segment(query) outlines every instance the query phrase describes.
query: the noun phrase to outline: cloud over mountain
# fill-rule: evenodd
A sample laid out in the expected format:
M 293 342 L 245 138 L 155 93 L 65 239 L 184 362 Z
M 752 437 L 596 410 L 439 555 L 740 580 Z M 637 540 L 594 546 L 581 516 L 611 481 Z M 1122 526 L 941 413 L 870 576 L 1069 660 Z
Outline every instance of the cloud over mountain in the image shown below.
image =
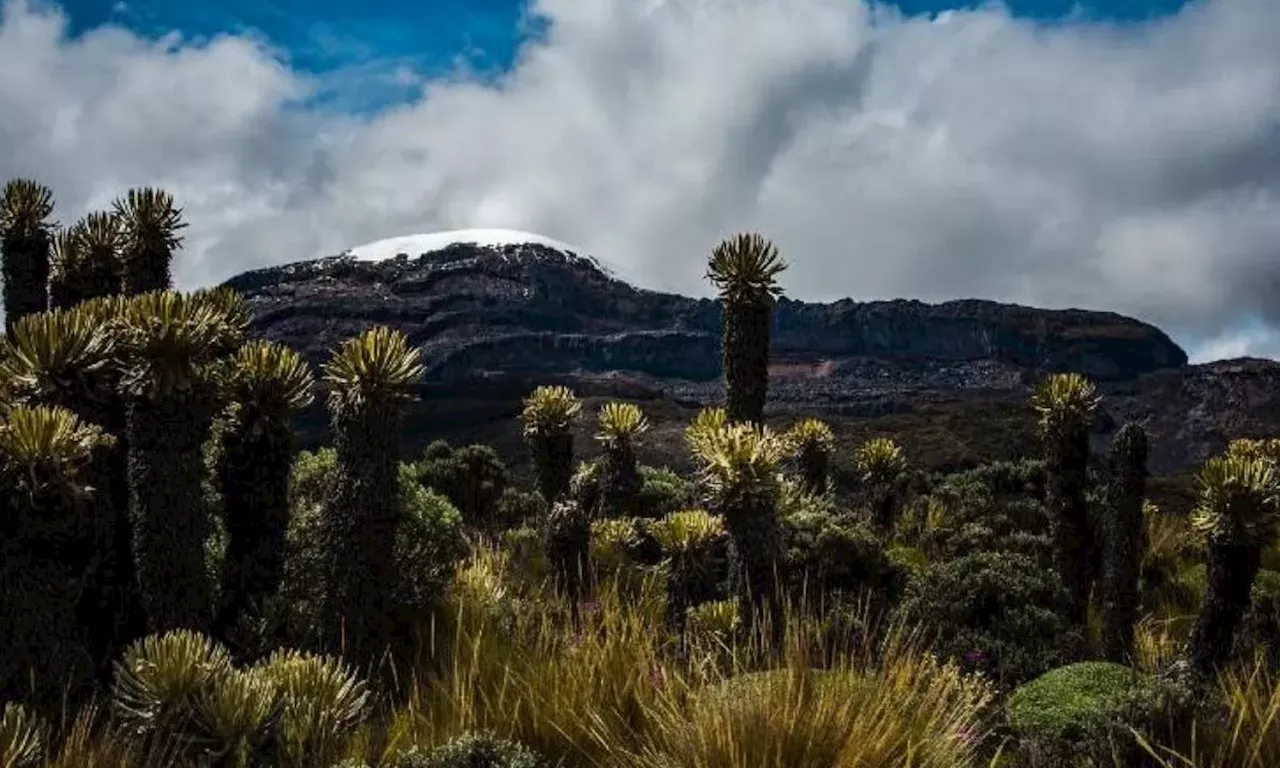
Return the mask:
M 118 28 L 100 28 L 71 40 L 59 9 L 22 0 L 0 2 L 0 177 L 32 175 L 55 187 L 62 221 L 104 204 L 129 185 L 159 184 L 175 192 L 192 225 L 176 274 L 183 285 L 212 282 L 246 269 L 321 255 L 385 237 L 442 229 L 497 227 L 535 231 L 594 252 L 646 286 L 703 294 L 703 257 L 723 235 L 750 228 L 771 236 L 792 263 L 784 284 L 796 298 L 978 297 L 1055 307 L 1076 306 L 1120 311 L 1157 323 L 1194 352 L 1280 353 L 1280 46 L 1280 4 L 1270 0 L 1208 0 L 1148 24 L 1119 26 L 1067 20 L 1049 26 L 1015 18 L 998 6 L 915 19 L 853 0 L 537 0 L 530 9 L 548 22 L 544 36 L 527 43 L 512 70 L 497 82 L 459 75 L 427 82 L 420 99 L 367 115 L 348 115 L 308 99 L 334 84 L 293 69 L 267 41 L 248 37 L 146 40 Z

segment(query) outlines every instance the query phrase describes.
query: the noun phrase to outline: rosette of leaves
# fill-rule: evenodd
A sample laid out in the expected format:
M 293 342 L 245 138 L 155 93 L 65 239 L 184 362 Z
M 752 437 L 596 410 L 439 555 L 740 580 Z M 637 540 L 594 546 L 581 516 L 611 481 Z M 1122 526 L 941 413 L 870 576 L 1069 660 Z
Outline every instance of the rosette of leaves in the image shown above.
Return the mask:
M 276 738 L 274 757 L 279 768 L 309 768 L 320 765 L 332 765 L 342 757 L 348 739 L 370 714 L 371 695 L 366 684 L 349 668 L 335 658 L 290 650 L 277 652 L 255 667 L 276 689 L 278 697 L 278 708 L 275 726 Z
M 725 379 L 727 417 L 734 422 L 747 421 L 761 426 L 767 396 L 771 314 L 774 305 L 783 292 L 776 279 L 787 266 L 772 243 L 758 234 L 746 233 L 726 239 L 715 248 L 709 260 L 706 276 L 719 291 L 722 311 L 722 360 Z
M 7 768 L 35 768 L 40 765 L 44 755 L 48 737 L 48 726 L 38 717 L 24 707 L 14 702 L 6 702 L 3 708 L 3 714 L 0 718 L 0 766 Z
M 573 439 L 572 426 L 581 412 L 581 402 L 569 388 L 562 386 L 539 386 L 524 400 L 521 415 L 524 439 L 532 451 L 538 487 L 547 503 L 551 504 L 558 500 L 567 492 L 573 469 Z
M 668 593 L 667 610 L 669 623 L 678 629 L 683 626 L 688 609 L 716 597 L 724 574 L 726 553 L 727 533 L 722 519 L 701 509 L 690 509 L 670 514 L 649 524 L 649 531 L 662 549 L 668 566 Z
M 119 293 L 122 287 L 122 265 L 120 257 L 124 242 L 124 233 L 119 220 L 110 212 L 91 212 L 75 223 L 72 227 L 59 231 L 55 237 L 49 282 L 50 305 L 56 308 L 67 308 L 91 299 Z
M 809 418 L 801 420 L 784 435 L 798 468 L 801 482 L 806 491 L 813 494 L 824 494 L 828 489 L 831 453 L 835 442 L 834 434 L 829 426 L 821 420 Z
M 895 521 L 900 492 L 900 482 L 906 472 L 907 464 L 900 447 L 891 439 L 882 437 L 869 440 L 854 451 L 854 463 L 870 501 L 873 519 L 880 531 L 887 534 L 892 532 Z
M 160 634 L 150 635 L 130 645 L 117 663 L 112 701 L 113 709 L 126 734 L 146 745 L 176 745 L 185 750 L 198 745 L 202 737 L 195 724 L 197 702 L 224 679 L 232 669 L 231 657 L 225 647 L 203 634 L 188 630 L 177 630 Z
M 389 768 L 545 768 L 548 764 L 534 752 L 520 743 L 500 738 L 492 732 L 467 732 L 433 749 L 414 747 L 399 754 L 392 759 Z
M 183 239 L 177 233 L 188 225 L 182 219 L 182 210 L 175 206 L 173 196 L 164 190 L 153 188 L 134 188 L 113 202 L 113 215 L 117 218 L 122 232 L 121 255 L 122 289 L 126 295 L 136 295 L 152 291 L 168 290 L 172 285 L 171 268 L 173 253 L 181 244 Z
M 54 209 L 52 191 L 46 186 L 30 179 L 15 179 L 6 183 L 0 194 L 0 270 L 3 278 L 3 301 L 6 312 L 6 329 L 11 329 L 16 321 L 26 315 L 48 308 L 47 290 L 53 222 L 48 219 Z
M 1192 632 L 1188 647 L 1188 660 L 1193 671 L 1206 678 L 1228 658 L 1236 633 L 1249 606 L 1252 588 L 1260 567 L 1262 549 L 1275 539 L 1280 515 L 1280 475 L 1272 462 L 1262 458 L 1249 458 L 1237 452 L 1214 457 L 1205 462 L 1197 479 L 1200 497 L 1191 519 L 1193 529 L 1208 540 L 1207 586 L 1204 603 Z
M 602 489 L 602 510 L 605 514 L 618 517 L 630 517 L 635 515 L 640 495 L 641 484 L 635 452 L 635 439 L 649 429 L 648 420 L 637 406 L 631 403 L 612 402 L 603 405 L 599 413 L 599 427 L 596 437 L 604 449 L 604 475 Z

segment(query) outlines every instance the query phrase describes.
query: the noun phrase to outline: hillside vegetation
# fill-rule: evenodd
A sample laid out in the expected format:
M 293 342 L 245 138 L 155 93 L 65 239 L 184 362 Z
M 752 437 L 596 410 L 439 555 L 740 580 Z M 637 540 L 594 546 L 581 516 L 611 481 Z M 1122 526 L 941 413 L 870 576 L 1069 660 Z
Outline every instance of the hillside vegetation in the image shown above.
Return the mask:
M 1237 439 L 1198 470 L 1191 513 L 1163 510 L 1148 477 L 1149 437 L 1140 422 L 1121 425 L 1106 455 L 1094 455 L 1088 436 L 1102 398 L 1081 373 L 1047 375 L 1020 411 L 1028 429 L 1023 455 L 948 472 L 925 470 L 891 434 L 846 433 L 808 415 L 765 424 L 771 319 L 786 264 L 769 240 L 751 233 L 726 239 L 709 257 L 707 273 L 722 302 L 724 405 L 697 410 L 677 433 L 658 435 L 637 403 L 586 401 L 566 386 L 533 389 L 516 418 L 533 475 L 516 477 L 489 445 L 436 443 L 402 456 L 406 410 L 424 370 L 420 352 L 399 329 L 377 325 L 337 343 L 319 370 L 292 348 L 252 337 L 244 297 L 228 287 L 177 293 L 169 273 L 184 221 L 170 194 L 132 189 L 112 206 L 61 229 L 52 223 L 52 190 L 18 179 L 0 197 L 0 247 L 7 329 L 0 347 L 0 585 L 0 766 L 379 768 L 954 768 L 966 766 L 1173 766 L 1270 768 L 1280 763 L 1280 548 L 1280 440 Z M 330 417 L 331 445 L 299 451 L 290 419 L 319 399 Z M 643 460 L 650 439 L 678 441 L 682 462 L 660 467 Z

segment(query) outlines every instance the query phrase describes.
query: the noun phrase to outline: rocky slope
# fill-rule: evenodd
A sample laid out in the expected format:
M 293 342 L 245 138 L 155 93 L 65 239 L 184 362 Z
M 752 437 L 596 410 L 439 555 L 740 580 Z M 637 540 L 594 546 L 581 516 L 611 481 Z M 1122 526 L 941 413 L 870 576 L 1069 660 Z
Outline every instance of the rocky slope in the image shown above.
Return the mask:
M 439 237 L 382 241 L 349 254 L 244 273 L 228 282 L 248 297 L 258 333 L 296 348 L 319 366 L 335 344 L 377 323 L 399 327 L 422 349 L 427 368 L 421 398 L 410 419 L 410 448 L 436 437 L 488 440 L 520 458 L 512 420 L 520 397 L 538 383 L 565 382 L 587 396 L 644 400 L 659 421 L 669 415 L 673 429 L 697 407 L 720 397 L 719 306 L 713 301 L 637 289 L 560 243 L 511 233 L 472 244 Z M 1231 436 L 1280 428 L 1280 411 L 1275 400 L 1280 367 L 1269 361 L 1237 361 L 1188 367 L 1186 354 L 1158 328 L 1115 314 L 1074 310 L 1050 311 L 969 299 L 933 305 L 913 301 L 809 303 L 783 300 L 775 313 L 770 408 L 780 421 L 797 411 L 817 413 L 847 425 L 853 433 L 895 431 L 910 450 L 915 428 L 931 430 L 965 412 L 949 434 L 960 444 L 971 431 L 996 454 L 1023 450 L 1025 435 L 1000 437 L 1002 419 L 976 415 L 988 407 L 1007 414 L 1023 430 L 1028 385 L 1045 372 L 1075 370 L 1093 377 L 1109 395 L 1097 435 L 1101 447 L 1119 420 L 1145 418 L 1153 432 L 1153 471 L 1174 474 L 1200 461 Z M 919 460 L 941 466 L 984 458 L 974 449 L 945 456 L 917 450 Z M 323 414 L 316 411 L 303 419 L 309 441 L 323 439 Z

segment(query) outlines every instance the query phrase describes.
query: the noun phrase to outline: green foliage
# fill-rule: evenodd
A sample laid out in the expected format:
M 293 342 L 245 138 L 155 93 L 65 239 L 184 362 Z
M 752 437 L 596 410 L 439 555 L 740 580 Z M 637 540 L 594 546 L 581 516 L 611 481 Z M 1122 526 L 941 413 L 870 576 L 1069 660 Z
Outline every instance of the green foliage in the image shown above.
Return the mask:
M 882 607 L 897 600 L 906 586 L 907 572 L 888 557 L 882 542 L 868 522 L 848 515 L 806 511 L 782 518 L 792 592 L 797 596 L 805 593 L 811 601 L 831 601 L 874 595 Z
M 501 738 L 490 732 L 468 732 L 434 749 L 415 747 L 396 756 L 389 764 L 388 768 L 545 768 L 548 764 L 531 750 L 522 744 Z
M 1057 576 L 1027 556 L 1010 552 L 978 552 L 929 566 L 909 583 L 899 612 L 909 621 L 922 623 L 936 640 L 936 647 L 944 656 L 958 660 L 963 667 L 984 671 L 1004 686 L 1014 686 L 1062 663 L 1062 646 L 1072 630 L 1058 612 L 1065 596 Z
M 656 519 L 688 507 L 694 502 L 694 486 L 688 479 L 665 467 L 654 467 L 641 464 L 638 468 L 641 484 L 637 512 L 641 516 Z
M 1102 765 L 1112 765 L 1113 753 L 1135 755 L 1134 743 L 1125 726 L 1142 726 L 1151 712 L 1145 710 L 1155 701 L 1149 692 L 1154 682 L 1138 671 L 1116 663 L 1094 661 L 1072 664 L 1054 669 L 1015 689 L 1007 699 L 1006 709 L 1009 725 L 1022 742 L 1021 749 L 1041 760 L 1065 761 L 1073 755 L 1092 757 Z
M 571 428 L 581 412 L 581 402 L 569 388 L 561 386 L 539 386 L 524 401 L 521 416 L 523 436 L 532 453 L 539 491 L 548 505 L 552 505 L 568 492 L 573 471 L 574 439 Z
M 418 482 L 446 496 L 460 510 L 465 523 L 485 531 L 496 531 L 511 521 L 498 506 L 508 490 L 508 472 L 497 452 L 488 446 L 479 444 L 453 448 L 443 441 L 438 441 L 430 446 L 414 467 Z
M 526 491 L 513 487 L 507 487 L 496 501 L 493 514 L 495 529 L 506 530 L 528 524 L 534 524 L 544 519 L 549 509 L 541 494 Z
M 171 267 L 173 251 L 181 245 L 182 238 L 176 233 L 187 226 L 181 219 L 181 209 L 176 207 L 172 195 L 163 190 L 152 188 L 129 189 L 125 196 L 114 201 L 112 213 L 120 223 L 121 233 L 122 288 L 129 295 L 168 289 L 172 284 Z
M 1017 552 L 1031 557 L 1046 566 L 1050 563 L 1049 518 L 1047 510 L 1034 492 L 1042 471 L 1042 464 L 1032 463 L 1027 465 L 1001 464 L 982 467 L 945 478 L 923 502 L 923 513 L 927 517 L 920 535 L 921 546 L 931 560 L 941 561 L 980 551 Z
M 422 486 L 414 480 L 415 472 L 411 466 L 402 464 L 399 471 L 399 501 L 400 517 L 393 554 L 395 576 L 392 596 L 395 610 L 404 616 L 419 616 L 431 609 L 442 595 L 458 561 L 465 552 L 460 513 L 444 496 Z M 285 620 L 295 634 L 295 642 L 302 642 L 315 628 L 321 586 L 315 576 L 322 563 L 321 521 L 326 512 L 337 475 L 337 459 L 335 450 L 326 447 L 314 452 L 302 451 L 295 457 L 290 479 L 290 512 L 280 610 L 285 612 Z
M 16 321 L 28 314 L 45 310 L 48 306 L 47 289 L 52 223 L 48 219 L 53 209 L 52 190 L 31 179 L 15 179 L 6 183 L 0 197 L 0 270 L 3 274 L 3 302 L 6 312 L 6 329 L 11 329 Z

